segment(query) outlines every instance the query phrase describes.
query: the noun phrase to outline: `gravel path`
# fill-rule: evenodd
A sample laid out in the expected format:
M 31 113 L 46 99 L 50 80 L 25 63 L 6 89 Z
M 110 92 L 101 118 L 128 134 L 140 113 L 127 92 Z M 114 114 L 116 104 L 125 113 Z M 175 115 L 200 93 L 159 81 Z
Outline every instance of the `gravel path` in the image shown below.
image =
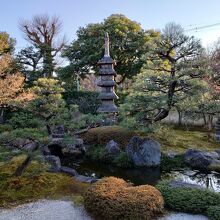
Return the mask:
M 18 207 L 11 209 L 0 209 L 0 220 L 92 220 L 92 218 L 88 216 L 85 210 L 81 207 L 76 207 L 73 203 L 69 201 L 51 200 L 40 200 L 40 201 L 18 206 Z
M 89 217 L 84 208 L 80 207 L 74 206 L 73 202 L 69 201 L 55 200 L 39 200 L 39 201 L 18 206 L 18 207 L 10 209 L 0 209 L 0 220 L 94 220 L 93 218 Z M 157 219 L 160 220 L 208 220 L 208 218 L 204 216 L 200 215 L 194 215 L 182 213 L 171 213 L 164 217 Z
M 183 213 L 171 213 L 173 214 L 168 214 L 167 216 L 157 219 L 159 220 L 209 220 L 208 218 L 202 215 L 195 215 Z

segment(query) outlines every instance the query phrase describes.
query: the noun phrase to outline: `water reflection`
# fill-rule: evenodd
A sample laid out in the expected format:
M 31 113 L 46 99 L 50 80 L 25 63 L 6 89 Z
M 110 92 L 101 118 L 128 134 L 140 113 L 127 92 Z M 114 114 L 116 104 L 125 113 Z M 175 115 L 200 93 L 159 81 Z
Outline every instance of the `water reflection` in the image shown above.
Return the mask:
M 79 174 L 101 178 L 107 176 L 114 176 L 119 177 L 131 182 L 135 185 L 140 185 L 145 184 L 156 185 L 160 180 L 171 179 L 179 180 L 193 184 L 197 184 L 201 186 L 215 191 L 220 192 L 220 174 L 216 173 L 202 173 L 196 170 L 189 170 L 173 171 L 165 173 L 160 171 L 160 168 L 148 168 L 144 167 L 136 168 L 130 168 L 126 169 L 120 168 L 114 166 L 96 162 L 86 161 L 81 162 L 80 165 L 74 163 L 70 161 L 63 161 L 63 165 L 71 167 L 77 170 Z
M 199 185 L 205 188 L 219 192 L 220 192 L 220 174 L 216 173 L 202 173 L 196 170 L 185 170 L 181 171 L 173 171 L 169 173 L 163 173 L 161 176 L 162 179 L 172 178 L 172 179 L 184 181 L 185 182 Z
M 106 164 L 89 161 L 85 161 L 81 163 L 80 162 L 80 166 L 76 166 L 70 162 L 64 164 L 65 166 L 69 166 L 77 170 L 77 172 L 83 175 L 89 176 L 93 176 L 99 178 L 101 178 L 107 176 L 113 176 L 123 178 L 124 180 L 132 182 L 135 185 L 141 185 L 145 184 L 156 185 L 160 179 L 161 175 L 160 168 L 156 167 L 157 168 L 148 168 L 144 167 L 136 168 L 129 168 L 125 169 Z

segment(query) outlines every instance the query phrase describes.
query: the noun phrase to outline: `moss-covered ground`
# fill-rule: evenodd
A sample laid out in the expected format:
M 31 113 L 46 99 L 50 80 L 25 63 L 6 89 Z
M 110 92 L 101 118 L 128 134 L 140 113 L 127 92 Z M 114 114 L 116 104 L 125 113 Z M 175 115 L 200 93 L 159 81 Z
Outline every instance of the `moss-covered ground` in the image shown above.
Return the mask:
M 171 129 L 166 130 L 162 133 L 156 133 L 152 136 L 161 144 L 162 148 L 162 151 L 165 152 L 173 151 L 179 153 L 184 153 L 187 149 L 191 148 L 201 150 L 213 151 L 220 148 L 220 143 L 215 141 L 213 137 L 213 134 L 206 131 L 200 130 L 201 131 L 195 130 L 188 130 L 190 131 L 179 129 L 175 129 L 171 128 Z
M 0 161 L 0 207 L 9 207 L 39 199 L 48 198 L 52 199 L 56 199 L 66 197 L 80 203 L 82 199 L 83 194 L 87 188 L 88 184 L 78 182 L 72 177 L 62 174 L 55 173 L 51 173 L 47 172 L 47 165 L 41 162 L 35 160 L 31 162 L 27 169 L 21 177 L 17 177 L 13 176 L 15 170 L 22 162 L 25 158 L 25 155 L 22 155 L 14 157 L 10 160 L 6 162 Z

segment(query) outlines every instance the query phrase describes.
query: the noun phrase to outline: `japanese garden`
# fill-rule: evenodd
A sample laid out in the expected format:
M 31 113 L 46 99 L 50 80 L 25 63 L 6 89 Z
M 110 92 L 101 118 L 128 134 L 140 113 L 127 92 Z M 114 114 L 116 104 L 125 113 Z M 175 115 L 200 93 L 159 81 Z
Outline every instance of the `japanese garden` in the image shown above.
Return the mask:
M 67 40 L 62 30 L 65 25 L 61 17 L 44 14 L 37 14 L 28 19 L 24 18 L 15 22 L 27 44 L 25 48 L 17 48 L 17 41 L 12 34 L 0 29 L 0 220 L 19 219 L 44 219 L 85 220 L 89 219 L 164 220 L 186 219 L 220 220 L 220 40 L 216 41 L 212 47 L 206 48 L 202 45 L 201 40 L 186 32 L 182 26 L 174 22 L 169 22 L 161 29 L 144 29 L 140 23 L 122 14 L 114 14 L 107 16 L 102 20 L 79 27 L 74 39 Z M 44 211 L 32 216 L 30 210 L 40 208 Z M 18 217 L 22 211 L 24 217 Z

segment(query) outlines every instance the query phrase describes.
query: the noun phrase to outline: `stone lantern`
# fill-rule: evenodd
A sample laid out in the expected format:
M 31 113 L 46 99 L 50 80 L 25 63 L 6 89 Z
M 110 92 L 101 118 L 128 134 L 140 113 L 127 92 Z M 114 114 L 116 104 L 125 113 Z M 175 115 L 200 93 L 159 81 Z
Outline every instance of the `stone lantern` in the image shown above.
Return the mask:
M 114 88 L 116 84 L 115 79 L 115 78 L 117 74 L 114 69 L 115 61 L 110 57 L 109 48 L 109 38 L 108 33 L 105 33 L 105 50 L 104 57 L 98 62 L 100 79 L 97 85 L 101 87 L 101 91 L 98 97 L 101 101 L 101 105 L 100 106 L 97 110 L 98 113 L 115 113 L 118 111 L 117 107 L 114 102 L 114 100 L 118 99 L 118 97 L 115 93 Z

